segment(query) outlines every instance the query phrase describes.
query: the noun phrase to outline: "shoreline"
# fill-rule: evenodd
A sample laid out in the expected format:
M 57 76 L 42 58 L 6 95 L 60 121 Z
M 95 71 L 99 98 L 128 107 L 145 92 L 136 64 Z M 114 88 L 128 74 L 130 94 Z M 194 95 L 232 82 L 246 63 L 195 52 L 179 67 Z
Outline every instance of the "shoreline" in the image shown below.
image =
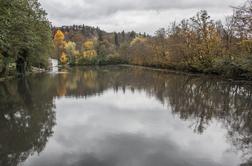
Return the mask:
M 198 77 L 205 77 L 217 79 L 233 83 L 243 83 L 252 84 L 252 79 L 247 79 L 243 77 L 230 77 L 218 74 L 207 73 L 201 72 L 195 72 L 182 70 L 178 70 L 170 68 L 164 68 L 152 66 L 148 66 L 131 64 L 107 64 L 102 65 L 76 65 L 70 66 L 70 68 L 75 67 L 96 67 L 113 66 L 118 66 L 133 67 L 137 67 L 151 70 L 167 72 L 167 73 L 178 74 L 187 76 Z
M 165 68 L 156 67 L 152 66 L 137 65 L 129 64 L 118 64 L 121 66 L 138 67 L 153 70 L 159 71 L 163 71 L 168 73 L 184 75 L 198 77 L 207 77 L 211 78 L 218 79 L 230 82 L 241 83 L 247 83 L 252 84 L 252 78 L 251 80 L 249 79 L 233 77 L 229 77 L 217 74 L 213 74 L 201 72 L 196 72 L 180 70 Z
M 196 77 L 205 77 L 217 79 L 222 80 L 227 82 L 236 83 L 241 83 L 252 84 L 252 80 L 244 78 L 230 77 L 225 76 L 217 74 L 206 73 L 202 72 L 195 72 L 189 71 L 179 70 L 168 68 L 162 67 L 164 68 L 152 66 L 139 65 L 131 64 L 105 64 L 103 65 L 71 65 L 63 66 L 59 65 L 58 68 L 65 68 L 70 69 L 74 67 L 96 67 L 115 66 L 134 67 L 142 68 L 150 70 L 160 71 L 173 74 L 177 74 L 182 75 Z M 34 67 L 32 67 L 32 71 L 28 72 L 27 72 L 25 76 L 28 76 L 32 74 L 47 73 L 49 73 L 51 70 L 42 69 Z M 4 76 L 6 77 L 0 77 L 0 82 L 1 82 L 16 78 L 19 78 L 17 74 L 13 74 L 15 75 Z
M 32 67 L 31 71 L 27 71 L 25 75 L 26 76 L 22 76 L 24 77 L 34 74 L 45 73 L 50 71 L 45 69 L 40 68 Z M 14 74 L 2 77 L 0 77 L 0 82 L 2 82 L 13 79 L 18 78 L 20 78 L 17 73 L 14 73 Z

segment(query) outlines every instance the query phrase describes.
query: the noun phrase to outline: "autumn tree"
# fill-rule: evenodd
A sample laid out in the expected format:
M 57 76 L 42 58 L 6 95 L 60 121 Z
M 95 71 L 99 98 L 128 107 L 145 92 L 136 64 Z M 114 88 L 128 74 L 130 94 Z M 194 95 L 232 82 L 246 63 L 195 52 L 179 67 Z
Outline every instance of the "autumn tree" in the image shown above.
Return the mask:
M 153 63 L 157 63 L 155 64 L 162 66 L 166 63 L 167 65 L 168 61 L 168 55 L 169 57 L 168 48 L 167 37 L 166 30 L 164 28 L 160 28 L 155 32 L 155 36 L 152 40 L 151 44 L 153 49 L 155 53 L 153 56 Z
M 221 36 L 216 25 L 213 20 L 211 20 L 207 12 L 203 10 L 199 12 L 193 17 L 189 20 L 182 20 L 180 24 L 173 24 L 169 30 L 168 35 L 169 50 L 168 51 L 171 55 L 172 61 L 176 56 L 180 57 L 180 64 L 184 65 L 187 68 L 200 71 L 213 67 L 214 60 L 215 58 L 223 55 L 222 50 Z
M 141 37 L 143 36 L 139 36 L 137 37 L 131 41 L 129 48 L 128 56 L 130 64 L 143 65 L 150 65 L 154 64 L 153 61 L 153 56 L 155 56 L 155 53 L 153 48 L 152 48 L 150 43 L 147 38 Z
M 95 45 L 93 40 L 87 40 L 87 41 L 83 43 L 84 50 L 83 55 L 83 57 L 89 59 L 93 58 L 97 56 L 97 53 L 95 49 L 94 48 Z
M 191 18 L 193 29 L 196 33 L 197 34 L 196 38 L 195 53 L 196 56 L 193 60 L 193 66 L 201 70 L 205 68 L 211 68 L 213 64 L 214 58 L 215 58 L 222 55 L 221 44 L 221 39 L 216 27 L 215 23 L 210 18 L 210 17 L 207 12 L 203 10 L 198 13 L 195 17 Z
M 76 43 L 74 42 L 69 41 L 67 42 L 66 43 L 64 48 L 67 55 L 69 59 L 69 61 L 71 64 L 75 62 L 76 58 L 78 58 L 80 53 L 80 52 L 76 50 Z
M 62 54 L 64 50 L 65 42 L 64 40 L 65 38 L 64 34 L 61 30 L 57 30 L 54 36 L 54 44 L 56 52 L 56 55 L 59 60 L 60 58 L 60 57 Z
M 68 64 L 66 63 L 70 60 L 69 59 L 66 53 L 64 52 L 62 52 L 60 56 L 60 59 L 59 59 L 62 65 L 63 64 Z

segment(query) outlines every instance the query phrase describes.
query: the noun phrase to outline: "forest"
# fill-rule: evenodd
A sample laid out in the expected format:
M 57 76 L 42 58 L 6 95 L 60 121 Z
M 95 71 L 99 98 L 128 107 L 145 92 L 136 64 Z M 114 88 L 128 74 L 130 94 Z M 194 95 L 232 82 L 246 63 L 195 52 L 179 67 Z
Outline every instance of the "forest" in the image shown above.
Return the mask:
M 42 9 L 40 3 L 36 0 L 15 0 L 11 2 L 0 0 L 0 13 L 0 74 L 1 77 L 14 73 L 24 73 L 31 70 L 32 67 L 44 68 L 48 68 L 48 58 L 51 57 L 58 59 L 60 64 L 74 66 L 85 65 L 127 64 L 170 69 L 198 73 L 214 74 L 229 77 L 241 79 L 251 79 L 252 71 L 252 0 L 248 0 L 239 6 L 233 7 L 233 14 L 227 17 L 224 22 L 213 20 L 206 10 L 201 10 L 192 17 L 176 22 L 171 23 L 167 28 L 161 28 L 156 31 L 154 36 L 145 33 L 127 32 L 106 32 L 97 27 L 92 27 L 84 25 L 78 25 L 57 27 L 53 27 L 48 20 L 46 12 Z
M 228 77 L 243 79 L 247 79 L 251 78 L 252 70 L 252 1 L 250 0 L 239 6 L 233 8 L 233 15 L 227 17 L 225 23 L 212 20 L 207 11 L 203 10 L 199 11 L 196 15 L 188 19 L 185 19 L 180 22 L 174 22 L 167 28 L 161 28 L 157 30 L 154 36 L 133 32 L 107 33 L 98 28 L 74 25 L 69 27 L 65 26 L 60 28 L 53 28 L 55 50 L 55 54 L 59 59 L 62 64 L 79 65 L 85 65 L 118 64 L 118 63 L 172 69 L 193 72 L 222 75 Z

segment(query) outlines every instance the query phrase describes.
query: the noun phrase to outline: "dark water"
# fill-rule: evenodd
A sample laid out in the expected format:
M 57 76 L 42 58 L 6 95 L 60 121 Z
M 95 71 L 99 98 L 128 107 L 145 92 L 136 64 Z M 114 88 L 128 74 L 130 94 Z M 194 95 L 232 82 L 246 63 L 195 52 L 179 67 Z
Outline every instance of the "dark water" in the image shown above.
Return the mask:
M 232 83 L 205 77 L 196 77 L 171 74 L 165 72 L 133 67 L 124 67 L 114 66 L 112 67 L 90 68 L 80 68 L 56 74 L 43 74 L 32 76 L 22 80 L 13 80 L 0 83 L 0 166 L 7 166 L 140 166 L 227 166 L 250 165 L 252 154 L 252 85 Z

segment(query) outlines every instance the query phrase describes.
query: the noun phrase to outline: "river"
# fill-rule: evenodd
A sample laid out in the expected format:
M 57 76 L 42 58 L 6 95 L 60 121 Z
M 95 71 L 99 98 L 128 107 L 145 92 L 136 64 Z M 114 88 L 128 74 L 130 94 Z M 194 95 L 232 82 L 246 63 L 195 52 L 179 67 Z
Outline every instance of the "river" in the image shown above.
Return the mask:
M 252 85 L 247 83 L 237 83 L 204 76 L 192 76 L 175 74 L 164 71 L 153 70 L 139 67 L 119 66 L 109 66 L 105 67 L 84 67 L 74 68 L 58 72 L 32 75 L 22 79 L 16 79 L 0 82 L 0 166 L 116 166 L 237 166 L 251 163 L 252 151 Z

